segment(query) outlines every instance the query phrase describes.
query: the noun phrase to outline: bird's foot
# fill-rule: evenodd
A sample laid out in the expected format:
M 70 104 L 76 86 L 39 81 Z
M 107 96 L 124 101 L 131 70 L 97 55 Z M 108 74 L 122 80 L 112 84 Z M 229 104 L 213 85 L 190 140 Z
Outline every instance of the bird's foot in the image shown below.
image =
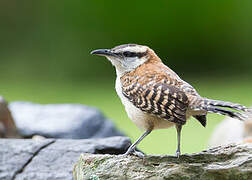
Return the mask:
M 176 156 L 179 160 L 179 158 L 181 154 L 181 152 L 177 150 L 175 154 L 175 158 Z
M 144 158 L 145 156 L 145 154 L 139 151 L 134 150 L 136 151 L 133 152 L 133 156 L 134 155 L 140 158 Z
M 125 154 L 124 152 L 123 156 L 134 155 L 140 158 L 144 158 L 145 154 L 139 151 L 134 150 L 136 149 L 130 149 L 132 150 L 128 150 Z

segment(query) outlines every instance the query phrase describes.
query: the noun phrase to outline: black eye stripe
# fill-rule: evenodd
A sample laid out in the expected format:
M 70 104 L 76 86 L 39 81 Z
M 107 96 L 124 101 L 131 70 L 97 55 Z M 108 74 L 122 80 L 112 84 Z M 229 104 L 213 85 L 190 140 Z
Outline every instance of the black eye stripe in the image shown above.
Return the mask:
M 136 57 L 138 55 L 136 53 L 128 51 L 124 51 L 126 52 L 123 52 L 123 55 L 126 57 Z
M 123 51 L 123 56 L 128 57 L 136 57 L 140 58 L 146 55 L 146 52 L 140 52 L 136 53 L 136 52 L 125 51 L 124 53 Z

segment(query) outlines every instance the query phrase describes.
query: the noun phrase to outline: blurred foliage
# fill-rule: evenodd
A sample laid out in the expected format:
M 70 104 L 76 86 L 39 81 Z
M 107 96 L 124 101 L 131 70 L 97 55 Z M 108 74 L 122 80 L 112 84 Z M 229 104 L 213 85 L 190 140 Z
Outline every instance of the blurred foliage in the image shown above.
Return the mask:
M 24 78 L 66 80 L 84 80 L 91 77 L 95 79 L 102 77 L 109 78 L 114 75 L 114 71 L 104 58 L 91 56 L 88 52 L 97 48 L 109 48 L 119 44 L 130 43 L 146 44 L 155 50 L 158 54 L 169 66 L 182 75 L 209 75 L 213 76 L 217 73 L 240 73 L 251 74 L 252 62 L 252 10 L 252 1 L 225 0 L 221 1 L 215 0 L 199 1 L 194 0 L 170 1 L 163 0 L 157 1 L 135 1 L 131 0 L 125 1 L 80 0 L 71 1 L 67 0 L 53 1 L 48 0 L 40 1 L 27 0 L 23 1 L 15 0 L 9 1 L 5 0 L 0 2 L 0 19 L 1 23 L 0 34 L 0 78 Z
M 7 100 L 23 100 L 41 103 L 80 103 L 95 106 L 99 108 L 116 123 L 119 128 L 135 140 L 141 133 L 127 117 L 123 107 L 114 90 L 115 73 L 109 62 L 104 58 L 89 55 L 90 51 L 99 48 L 111 48 L 119 44 L 134 43 L 147 45 L 154 49 L 161 59 L 187 81 L 197 88 L 200 94 L 212 98 L 232 101 L 248 105 L 252 102 L 251 96 L 252 86 L 251 82 L 252 68 L 252 1 L 246 0 L 241 1 L 233 0 L 211 0 L 149 1 L 137 1 L 129 0 L 125 1 L 79 0 L 43 0 L 39 1 L 29 0 L 1 0 L 0 5 L 0 94 L 5 96 Z M 202 150 L 206 146 L 208 138 L 214 127 L 223 117 L 215 115 L 210 115 L 207 127 L 203 128 L 196 120 L 189 121 L 182 134 L 182 151 L 188 153 Z M 143 151 L 149 153 L 174 153 L 176 146 L 176 136 L 174 128 L 167 130 L 156 131 L 139 145 Z

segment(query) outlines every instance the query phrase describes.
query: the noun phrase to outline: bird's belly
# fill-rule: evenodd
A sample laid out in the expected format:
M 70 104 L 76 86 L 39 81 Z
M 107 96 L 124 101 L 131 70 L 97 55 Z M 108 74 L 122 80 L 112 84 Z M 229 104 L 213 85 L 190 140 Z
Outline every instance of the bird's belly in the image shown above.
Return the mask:
M 124 105 L 129 118 L 135 123 L 137 127 L 144 130 L 151 129 L 161 129 L 168 128 L 174 125 L 174 123 L 170 122 L 167 120 L 165 120 L 153 115 L 151 115 L 142 111 L 134 106 L 127 98 L 123 97 L 122 96 L 121 100 Z
M 120 98 L 122 103 L 125 107 L 125 109 L 129 118 L 135 123 L 137 127 L 143 130 L 152 129 L 161 129 L 168 128 L 174 125 L 175 124 L 171 122 L 150 114 L 144 112 L 133 105 L 122 93 L 121 87 L 119 83 L 121 82 L 117 82 L 116 85 L 116 89 L 117 93 Z

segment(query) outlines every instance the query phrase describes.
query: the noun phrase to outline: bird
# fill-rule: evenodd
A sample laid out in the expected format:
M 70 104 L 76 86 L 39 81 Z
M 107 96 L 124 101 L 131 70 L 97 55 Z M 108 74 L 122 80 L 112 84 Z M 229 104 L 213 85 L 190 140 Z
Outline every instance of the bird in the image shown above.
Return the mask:
M 90 53 L 94 55 L 104 56 L 110 61 L 115 68 L 116 72 L 116 76 L 115 89 L 124 106 L 128 116 L 138 128 L 144 131 L 144 132 L 128 149 L 124 155 L 137 154 L 136 147 L 142 140 L 154 130 L 159 129 L 164 129 L 176 126 L 177 136 L 177 148 L 175 154 L 178 159 L 181 154 L 180 144 L 182 127 L 192 115 L 201 125 L 205 127 L 207 121 L 206 117 L 207 113 L 215 113 L 242 120 L 246 119 L 246 114 L 252 110 L 240 104 L 210 99 L 200 96 L 198 92 L 188 83 L 180 78 L 174 71 L 164 64 L 152 49 L 145 45 L 131 44 L 123 44 L 110 49 L 100 49 L 94 50 Z M 144 155 L 142 154 L 138 154 L 139 157 Z M 228 108 L 233 110 L 226 109 Z

